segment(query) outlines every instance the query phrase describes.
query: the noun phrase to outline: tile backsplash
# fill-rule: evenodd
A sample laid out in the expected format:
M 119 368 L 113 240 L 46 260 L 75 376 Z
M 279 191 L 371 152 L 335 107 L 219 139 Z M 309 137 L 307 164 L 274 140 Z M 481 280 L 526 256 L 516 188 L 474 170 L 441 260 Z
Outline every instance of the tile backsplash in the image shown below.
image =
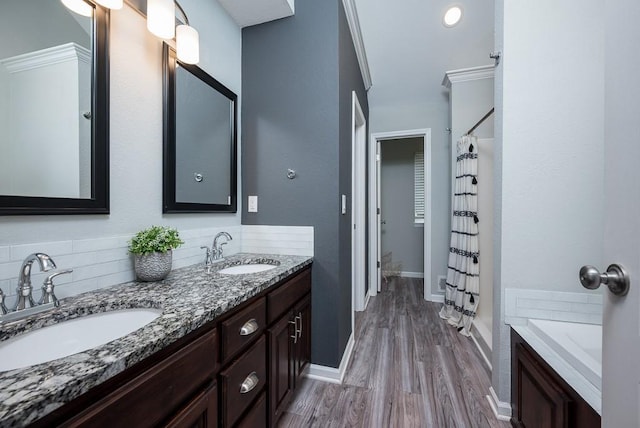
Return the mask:
M 32 252 L 42 252 L 48 254 L 56 263 L 58 270 L 73 268 L 73 273 L 56 277 L 56 297 L 61 298 L 120 283 L 134 280 L 133 257 L 128 254 L 128 242 L 132 235 L 124 235 L 103 238 L 36 243 L 7 246 L 0 246 L 0 287 L 8 297 L 5 302 L 10 307 L 15 299 L 19 270 L 24 258 Z M 211 246 L 214 236 L 221 231 L 228 231 L 234 239 L 224 247 L 225 254 L 229 255 L 241 252 L 256 252 L 313 256 L 313 227 L 265 226 L 246 226 L 239 225 L 219 227 L 180 230 L 180 236 L 186 242 L 173 252 L 173 269 L 204 262 L 204 251 L 199 247 L 204 245 Z M 34 299 L 39 299 L 41 286 L 48 273 L 41 273 L 35 261 L 32 271 L 32 280 Z

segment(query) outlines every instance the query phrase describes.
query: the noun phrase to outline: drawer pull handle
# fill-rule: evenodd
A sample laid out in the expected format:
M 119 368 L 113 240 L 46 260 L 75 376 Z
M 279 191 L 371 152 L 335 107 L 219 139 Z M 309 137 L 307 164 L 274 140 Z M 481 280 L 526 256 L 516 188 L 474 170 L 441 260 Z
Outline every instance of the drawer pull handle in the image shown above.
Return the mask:
M 257 331 L 259 326 L 256 320 L 255 319 L 251 319 L 248 321 L 241 327 L 240 331 L 240 335 L 243 336 L 248 336 L 252 334 Z
M 259 381 L 259 379 L 256 373 L 257 372 L 252 372 L 252 373 L 248 375 L 241 385 L 240 392 L 241 394 L 245 394 L 251 391 L 258 385 Z

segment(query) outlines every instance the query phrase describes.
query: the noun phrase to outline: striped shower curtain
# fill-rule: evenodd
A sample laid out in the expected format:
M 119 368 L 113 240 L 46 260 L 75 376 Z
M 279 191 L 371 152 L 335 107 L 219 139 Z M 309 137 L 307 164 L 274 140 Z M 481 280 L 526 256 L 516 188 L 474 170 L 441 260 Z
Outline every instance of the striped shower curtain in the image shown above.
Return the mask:
M 479 298 L 479 253 L 477 203 L 477 166 L 478 149 L 477 138 L 473 136 L 463 136 L 457 144 L 456 178 L 453 199 L 452 231 L 451 235 L 444 305 L 440 312 L 440 317 L 457 327 L 461 334 L 469 337 L 472 321 L 476 314 Z

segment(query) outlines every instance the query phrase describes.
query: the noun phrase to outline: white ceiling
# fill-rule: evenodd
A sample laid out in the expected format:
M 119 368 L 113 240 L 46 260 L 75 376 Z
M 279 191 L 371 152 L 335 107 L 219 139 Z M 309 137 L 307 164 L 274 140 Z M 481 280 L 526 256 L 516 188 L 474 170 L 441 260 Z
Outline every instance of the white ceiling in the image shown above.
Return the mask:
M 371 107 L 421 104 L 441 97 L 445 89 L 441 85 L 445 71 L 493 63 L 487 56 L 493 48 L 494 0 L 355 0 L 373 84 L 369 92 L 369 103 Z M 447 8 L 452 5 L 462 6 L 463 12 L 462 20 L 454 28 L 446 28 L 441 21 Z

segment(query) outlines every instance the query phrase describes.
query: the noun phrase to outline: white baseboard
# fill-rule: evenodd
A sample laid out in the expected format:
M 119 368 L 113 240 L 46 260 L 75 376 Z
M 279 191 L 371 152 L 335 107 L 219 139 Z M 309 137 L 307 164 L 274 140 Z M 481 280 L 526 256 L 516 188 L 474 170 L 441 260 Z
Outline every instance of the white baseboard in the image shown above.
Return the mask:
M 491 345 L 487 343 L 485 335 L 481 333 L 482 325 L 479 330 L 476 320 L 473 321 L 471 332 L 471 337 L 473 341 L 490 370 L 492 370 L 491 357 Z
M 305 376 L 311 379 L 338 384 L 342 384 L 348 366 L 353 352 L 355 342 L 353 332 L 348 341 L 340 363 L 339 368 L 336 368 L 313 364 L 310 364 Z
M 365 299 L 364 309 L 362 310 L 366 310 L 368 306 L 369 301 L 371 297 L 370 290 L 371 292 L 370 288 L 367 292 Z
M 402 271 L 398 273 L 398 276 L 408 278 L 424 278 L 424 273 L 422 272 L 416 272 Z
M 490 394 L 486 396 L 490 406 L 496 416 L 498 420 L 505 421 L 510 421 L 511 419 L 512 411 L 510 403 L 500 401 L 497 396 L 492 386 L 489 390 Z
M 437 303 L 444 303 L 444 294 L 435 294 L 431 293 L 425 300 Z

